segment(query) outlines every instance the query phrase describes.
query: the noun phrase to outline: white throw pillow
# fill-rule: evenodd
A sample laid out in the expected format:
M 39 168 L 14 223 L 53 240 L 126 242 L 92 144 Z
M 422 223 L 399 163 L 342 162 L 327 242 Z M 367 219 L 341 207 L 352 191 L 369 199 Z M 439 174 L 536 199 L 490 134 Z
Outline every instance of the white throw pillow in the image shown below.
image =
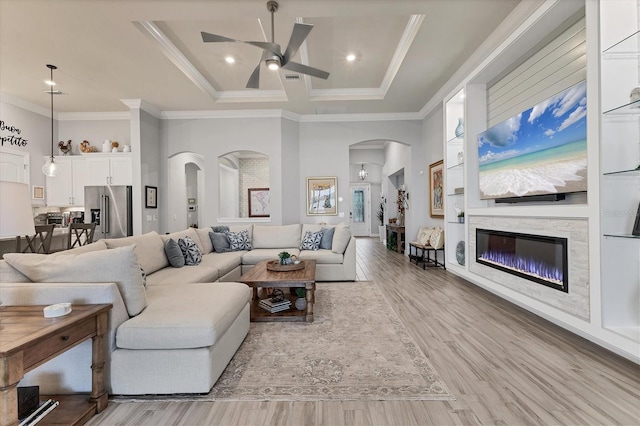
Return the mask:
M 7 263 L 36 283 L 93 283 L 116 282 L 129 315 L 134 316 L 140 313 L 147 305 L 146 292 L 144 286 L 140 268 L 134 251 L 135 245 L 92 252 L 75 255 L 55 256 L 40 254 L 21 254 L 13 253 L 3 255 Z M 62 300 L 59 302 L 74 302 Z
M 430 238 L 434 230 L 434 228 L 426 227 L 421 227 L 418 235 L 417 242 L 417 243 L 421 245 L 425 245 L 429 244 L 430 240 Z
M 348 246 L 351 237 L 350 228 L 344 225 L 339 225 L 335 227 L 335 230 L 332 245 L 332 252 L 339 254 L 343 254 Z
M 439 249 L 443 247 L 444 245 L 444 232 L 442 228 L 437 227 L 433 231 L 430 237 L 429 241 L 431 246 L 435 249 Z
M 123 238 L 105 239 L 108 248 L 111 249 L 127 246 L 134 244 L 136 248 L 135 253 L 140 264 L 147 274 L 151 274 L 170 265 L 164 251 L 164 242 L 159 234 L 155 230 L 145 234 L 132 236 Z

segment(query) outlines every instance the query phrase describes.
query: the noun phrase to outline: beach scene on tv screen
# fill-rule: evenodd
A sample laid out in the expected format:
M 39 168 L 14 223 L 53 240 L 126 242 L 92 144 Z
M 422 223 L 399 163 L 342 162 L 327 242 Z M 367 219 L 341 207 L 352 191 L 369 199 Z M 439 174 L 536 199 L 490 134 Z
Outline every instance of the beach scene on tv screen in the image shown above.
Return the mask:
M 479 179 L 480 199 L 493 199 L 537 195 L 587 191 L 586 97 L 586 82 L 582 82 L 536 105 L 532 108 L 490 128 L 478 135 Z

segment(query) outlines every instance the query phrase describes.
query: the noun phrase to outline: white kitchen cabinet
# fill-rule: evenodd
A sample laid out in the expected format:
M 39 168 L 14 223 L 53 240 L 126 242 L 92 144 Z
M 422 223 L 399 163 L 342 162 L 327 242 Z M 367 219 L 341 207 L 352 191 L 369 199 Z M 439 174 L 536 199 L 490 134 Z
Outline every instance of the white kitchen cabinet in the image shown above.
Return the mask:
M 85 157 L 88 165 L 88 177 L 86 185 L 132 185 L 133 178 L 132 169 L 132 159 L 130 154 L 101 154 L 91 154 Z
M 88 174 L 88 169 L 86 161 L 80 157 L 76 158 L 59 156 L 54 159 L 58 169 L 56 177 L 46 177 L 46 198 L 48 206 L 64 207 L 73 206 L 84 206 L 84 187 Z M 45 161 L 50 158 L 46 156 Z

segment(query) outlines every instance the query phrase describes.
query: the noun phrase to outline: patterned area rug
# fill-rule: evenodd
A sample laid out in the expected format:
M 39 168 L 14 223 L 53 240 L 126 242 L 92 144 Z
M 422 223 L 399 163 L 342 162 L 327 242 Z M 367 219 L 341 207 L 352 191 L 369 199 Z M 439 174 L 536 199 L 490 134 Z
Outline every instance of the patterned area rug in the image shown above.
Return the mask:
M 316 302 L 314 306 L 315 322 L 310 324 L 285 322 L 251 323 L 249 334 L 215 386 L 209 394 L 135 398 L 135 400 L 194 400 L 214 401 L 223 400 L 267 401 L 288 400 L 433 400 L 454 399 L 425 356 L 412 339 L 376 284 L 371 282 L 321 283 L 317 285 Z M 134 400 L 126 397 L 118 397 L 113 400 L 123 402 Z

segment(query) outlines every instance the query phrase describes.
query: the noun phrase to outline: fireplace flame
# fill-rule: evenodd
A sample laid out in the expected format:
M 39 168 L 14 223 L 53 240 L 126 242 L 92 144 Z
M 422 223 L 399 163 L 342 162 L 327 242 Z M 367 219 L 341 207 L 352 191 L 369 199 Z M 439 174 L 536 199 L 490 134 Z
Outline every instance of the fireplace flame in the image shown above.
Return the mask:
M 485 251 L 479 258 L 479 259 L 532 276 L 560 285 L 564 283 L 562 270 L 552 265 L 549 265 L 536 259 L 517 256 L 515 254 L 498 251 Z

